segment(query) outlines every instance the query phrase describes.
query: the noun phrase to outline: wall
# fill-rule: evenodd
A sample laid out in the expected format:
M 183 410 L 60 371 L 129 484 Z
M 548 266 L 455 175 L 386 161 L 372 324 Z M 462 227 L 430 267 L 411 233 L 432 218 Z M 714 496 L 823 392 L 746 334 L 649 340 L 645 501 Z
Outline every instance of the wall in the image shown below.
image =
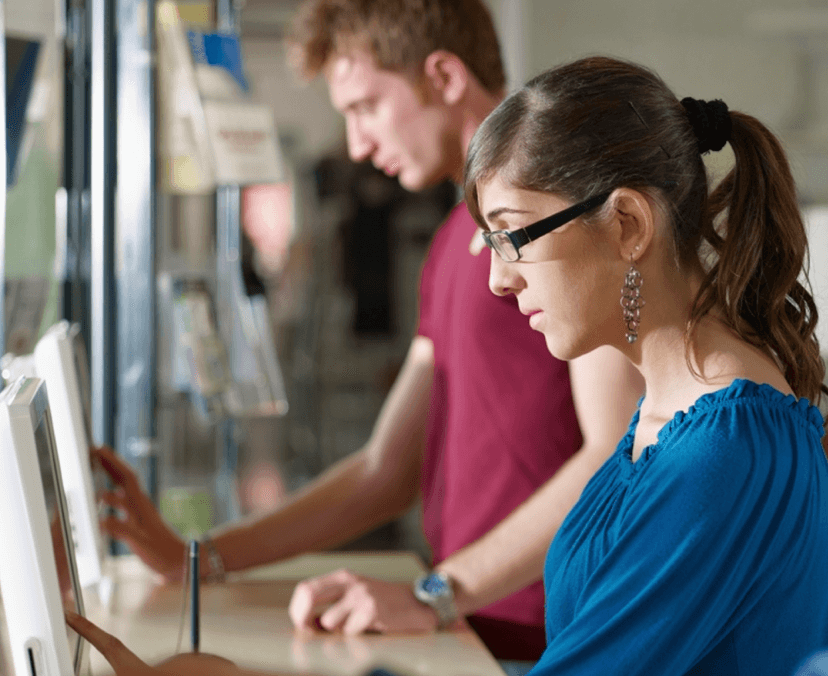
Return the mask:
M 748 111 L 781 133 L 796 124 L 801 105 L 800 94 L 803 85 L 801 67 L 802 52 L 794 39 L 761 32 L 750 26 L 759 11 L 769 8 L 804 9 L 810 4 L 807 0 L 734 0 L 719 2 L 712 0 L 668 2 L 661 0 L 638 0 L 624 3 L 611 0 L 530 0 L 530 69 L 536 73 L 556 63 L 594 53 L 603 53 L 633 60 L 655 69 L 679 95 L 706 99 L 723 98 L 732 108 Z M 820 197 L 828 198 L 823 186 Z
M 817 324 L 817 336 L 824 356 L 828 359 L 828 206 L 821 206 L 809 209 L 806 214 L 809 228 L 811 269 L 810 278 L 816 300 L 817 299 L 820 318 Z M 826 383 L 828 383 L 828 374 L 826 374 Z

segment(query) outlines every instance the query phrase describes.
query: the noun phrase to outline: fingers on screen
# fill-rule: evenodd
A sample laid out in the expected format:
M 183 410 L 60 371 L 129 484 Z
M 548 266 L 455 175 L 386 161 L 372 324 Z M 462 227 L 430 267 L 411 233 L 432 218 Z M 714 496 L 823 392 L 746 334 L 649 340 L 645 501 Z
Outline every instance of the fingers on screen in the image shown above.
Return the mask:
M 148 669 L 147 665 L 133 653 L 117 638 L 101 629 L 85 618 L 72 612 L 66 612 L 66 623 L 101 653 L 117 673 L 138 669 Z

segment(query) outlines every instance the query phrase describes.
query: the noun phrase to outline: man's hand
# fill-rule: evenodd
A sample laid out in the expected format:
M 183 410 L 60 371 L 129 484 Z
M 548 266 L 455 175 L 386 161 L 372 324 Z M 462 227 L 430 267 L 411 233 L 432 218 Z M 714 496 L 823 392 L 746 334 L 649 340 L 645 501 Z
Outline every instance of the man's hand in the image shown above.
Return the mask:
M 152 569 L 162 575 L 169 581 L 182 580 L 185 545 L 182 539 L 166 524 L 148 496 L 144 493 L 132 468 L 110 448 L 103 446 L 92 449 L 92 461 L 100 464 L 115 484 L 114 490 L 100 494 L 99 499 L 116 510 L 120 514 L 101 519 L 101 528 L 115 539 L 126 543 L 137 556 Z
M 85 618 L 74 613 L 66 612 L 66 621 L 69 626 L 96 648 L 112 667 L 117 676 L 153 676 L 160 673 L 142 661 L 123 644 L 119 639 L 107 633 Z
M 254 673 L 240 669 L 232 662 L 216 655 L 201 653 L 187 653 L 176 655 L 154 667 L 148 665 L 139 658 L 116 637 L 107 633 L 85 618 L 76 614 L 67 612 L 66 621 L 73 629 L 99 651 L 113 669 L 117 676 L 250 676 Z
M 299 583 L 294 591 L 289 607 L 289 614 L 296 627 L 308 629 L 319 627 L 328 631 L 341 631 L 348 636 L 370 631 L 385 633 L 428 632 L 436 630 L 438 622 L 435 612 L 415 599 L 410 584 L 389 582 L 363 577 L 346 570 L 341 570 L 330 574 L 310 579 Z

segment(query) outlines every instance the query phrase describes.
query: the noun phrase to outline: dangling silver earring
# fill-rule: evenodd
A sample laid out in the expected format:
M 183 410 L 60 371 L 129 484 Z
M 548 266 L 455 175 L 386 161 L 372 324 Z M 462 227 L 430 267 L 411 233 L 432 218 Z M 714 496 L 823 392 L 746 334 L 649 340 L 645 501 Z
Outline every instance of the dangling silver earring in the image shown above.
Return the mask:
M 628 343 L 634 343 L 638 337 L 638 330 L 640 323 L 640 310 L 645 304 L 641 296 L 640 288 L 644 282 L 640 271 L 636 268 L 634 259 L 631 253 L 630 258 L 631 266 L 625 276 L 625 283 L 622 289 L 621 304 L 623 311 L 623 319 L 627 330 L 626 337 Z

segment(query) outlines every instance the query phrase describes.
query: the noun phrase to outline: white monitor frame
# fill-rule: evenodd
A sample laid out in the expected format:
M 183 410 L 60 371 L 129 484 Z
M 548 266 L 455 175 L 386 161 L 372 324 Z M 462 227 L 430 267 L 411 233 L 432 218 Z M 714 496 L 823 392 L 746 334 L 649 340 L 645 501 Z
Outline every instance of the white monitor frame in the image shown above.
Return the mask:
M 84 665 L 84 641 L 68 629 L 64 619 L 64 597 L 61 592 L 52 527 L 60 531 L 54 533 L 59 547 L 62 542 L 66 555 L 65 586 L 73 598 L 75 611 L 83 614 L 83 599 L 76 569 L 71 535 L 45 386 L 41 379 L 21 377 L 0 393 L 0 534 L 5 553 L 0 558 L 0 582 L 15 676 L 77 676 Z M 49 471 L 58 520 L 50 522 L 43 483 Z M 42 430 L 43 453 L 48 454 L 50 467 L 43 469 L 38 459 L 38 430 Z
M 98 521 L 98 514 L 89 449 L 93 442 L 89 437 L 88 402 L 84 402 L 84 395 L 79 368 L 87 368 L 85 363 L 77 363 L 86 357 L 79 354 L 77 326 L 62 320 L 50 328 L 38 342 L 34 351 L 34 363 L 37 376 L 46 382 L 51 413 L 56 436 L 65 494 L 73 527 L 77 564 L 82 588 L 87 588 L 102 582 L 105 548 Z
M 16 355 L 12 353 L 7 353 L 0 361 L 0 368 L 2 368 L 2 379 L 4 384 L 10 384 L 17 380 L 20 376 L 32 377 L 36 377 L 36 370 L 33 354 L 23 355 Z

